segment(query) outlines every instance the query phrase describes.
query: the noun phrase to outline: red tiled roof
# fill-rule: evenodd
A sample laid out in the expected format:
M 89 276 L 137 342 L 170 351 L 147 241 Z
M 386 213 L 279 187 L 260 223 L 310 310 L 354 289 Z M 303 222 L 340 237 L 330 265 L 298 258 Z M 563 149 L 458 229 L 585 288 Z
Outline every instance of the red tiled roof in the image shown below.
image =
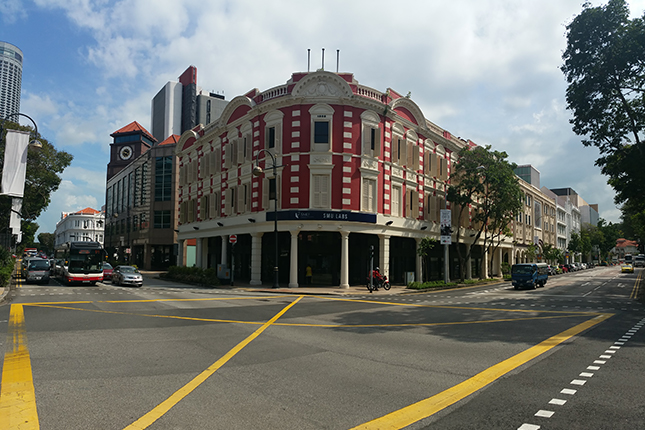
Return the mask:
M 634 247 L 638 247 L 638 242 L 621 238 L 617 240 L 616 247 L 618 248 L 629 247 L 627 246 Z
M 118 134 L 123 134 L 137 132 L 141 132 L 154 142 L 156 142 L 156 139 L 142 126 L 136 121 L 133 122 L 125 126 L 111 134 L 111 138 Z
M 180 136 L 178 135 L 172 135 L 170 136 L 160 143 L 158 145 L 176 144 L 180 138 Z
M 83 209 L 76 212 L 76 214 L 97 214 L 101 212 L 101 211 L 93 209 L 88 207 L 88 208 Z

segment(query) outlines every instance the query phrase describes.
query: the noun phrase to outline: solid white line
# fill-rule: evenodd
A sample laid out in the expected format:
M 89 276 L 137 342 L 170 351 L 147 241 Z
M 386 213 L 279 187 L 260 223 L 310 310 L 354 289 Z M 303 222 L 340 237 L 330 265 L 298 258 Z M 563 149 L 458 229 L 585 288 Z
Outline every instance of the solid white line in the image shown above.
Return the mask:
M 542 417 L 549 418 L 553 416 L 555 412 L 551 411 L 544 410 L 540 410 L 534 415 L 537 416 Z

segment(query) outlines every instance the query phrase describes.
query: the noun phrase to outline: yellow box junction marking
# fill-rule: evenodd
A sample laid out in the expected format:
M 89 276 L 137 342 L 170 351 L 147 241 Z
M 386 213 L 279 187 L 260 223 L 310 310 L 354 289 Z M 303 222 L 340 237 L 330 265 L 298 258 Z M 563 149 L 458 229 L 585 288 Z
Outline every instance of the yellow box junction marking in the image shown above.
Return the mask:
M 277 314 L 227 353 L 208 368 L 179 390 L 174 393 L 166 400 L 142 417 L 126 428 L 126 430 L 141 430 L 145 429 L 166 413 L 180 401 L 204 382 L 220 368 L 276 321 L 279 318 L 305 296 L 300 296 L 284 308 Z
M 3 368 L 0 395 L 0 430 L 16 430 L 39 429 L 39 422 L 38 418 L 30 357 L 26 342 L 25 323 L 23 305 L 11 304 L 7 340 Z
M 364 430 L 371 429 L 401 429 L 430 416 L 476 392 L 509 372 L 535 358 L 574 336 L 613 316 L 613 314 L 604 314 L 577 325 L 534 346 L 477 374 L 469 379 L 429 398 L 423 400 L 374 420 L 355 427 L 351 430 L 358 429 Z

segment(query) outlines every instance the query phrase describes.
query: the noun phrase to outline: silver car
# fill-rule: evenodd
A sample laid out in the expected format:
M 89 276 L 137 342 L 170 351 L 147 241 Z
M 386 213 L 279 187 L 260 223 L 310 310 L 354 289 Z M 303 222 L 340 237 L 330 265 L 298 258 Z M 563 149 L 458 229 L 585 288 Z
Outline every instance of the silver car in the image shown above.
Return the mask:
M 25 277 L 27 282 L 34 282 L 48 284 L 50 279 L 50 264 L 49 260 L 38 258 L 32 258 L 27 261 L 26 268 L 26 275 Z
M 132 266 L 117 266 L 114 270 L 112 274 L 112 284 L 117 285 L 129 285 L 137 287 L 141 287 L 143 283 L 143 278 L 141 274 L 138 269 Z

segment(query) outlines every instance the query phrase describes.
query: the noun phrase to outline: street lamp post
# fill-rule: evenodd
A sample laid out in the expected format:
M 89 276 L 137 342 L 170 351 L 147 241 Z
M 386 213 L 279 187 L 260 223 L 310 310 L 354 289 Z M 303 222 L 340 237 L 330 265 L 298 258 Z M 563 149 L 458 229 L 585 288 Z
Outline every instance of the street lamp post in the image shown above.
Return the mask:
M 33 119 L 27 115 L 22 113 L 14 113 L 2 118 L 0 125 L 0 139 L 4 129 L 5 121 L 10 118 L 23 116 L 31 121 L 34 126 L 33 140 L 25 140 L 25 136 L 23 132 L 12 130 L 7 131 L 2 178 L 2 188 L 0 191 L 0 195 L 7 195 L 12 197 L 12 207 L 10 215 L 10 227 L 12 231 L 12 235 L 21 235 L 20 226 L 22 207 L 22 200 L 24 196 L 24 191 L 26 176 L 26 168 L 28 147 L 39 149 L 43 145 L 37 140 L 38 132 L 37 125 Z
M 273 288 L 279 288 L 279 273 L 278 260 L 279 256 L 278 235 L 278 214 L 277 207 L 278 209 L 277 174 L 277 167 L 285 167 L 276 165 L 276 158 L 268 149 L 260 149 L 256 157 L 255 167 L 253 169 L 253 175 L 257 177 L 264 175 L 264 170 L 259 165 L 259 158 L 261 153 L 264 152 L 270 156 L 272 163 L 273 175 L 275 179 L 274 211 L 274 236 L 275 248 L 274 281 Z

